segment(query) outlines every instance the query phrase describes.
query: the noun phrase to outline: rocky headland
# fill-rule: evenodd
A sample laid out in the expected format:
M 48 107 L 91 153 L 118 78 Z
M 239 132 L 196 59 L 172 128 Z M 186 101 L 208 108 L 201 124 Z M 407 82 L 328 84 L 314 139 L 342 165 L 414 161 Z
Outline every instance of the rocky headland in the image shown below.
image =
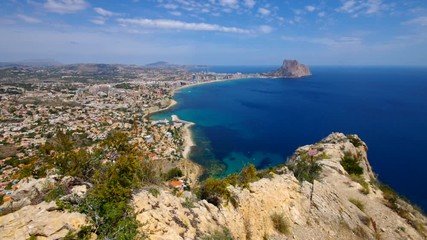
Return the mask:
M 213 204 L 197 195 L 197 188 L 190 191 L 176 191 L 158 185 L 158 191 L 153 193 L 152 188 L 145 188 L 133 194 L 132 205 L 141 231 L 152 240 L 169 239 L 374 239 L 426 239 L 427 219 L 421 212 L 403 200 L 388 187 L 378 182 L 367 159 L 367 145 L 356 135 L 345 135 L 341 133 L 333 133 L 317 143 L 298 148 L 286 164 L 257 172 L 256 177 L 244 186 L 229 184 L 225 190 L 230 198 Z M 45 179 L 33 179 L 21 180 L 22 190 L 11 197 L 25 207 L 0 217 L 0 239 L 27 239 L 31 236 L 41 239 L 62 239 L 68 231 L 87 224 L 83 214 L 72 213 L 57 207 L 53 203 L 39 202 L 34 200 L 42 189 L 54 181 L 71 186 L 72 191 L 64 198 L 78 199 L 82 197 L 90 186 L 72 179 L 53 175 Z
M 263 74 L 266 76 L 278 78 L 298 78 L 312 75 L 310 69 L 306 65 L 298 63 L 298 61 L 296 60 L 284 60 L 282 66 L 278 69 L 274 71 L 267 73 Z

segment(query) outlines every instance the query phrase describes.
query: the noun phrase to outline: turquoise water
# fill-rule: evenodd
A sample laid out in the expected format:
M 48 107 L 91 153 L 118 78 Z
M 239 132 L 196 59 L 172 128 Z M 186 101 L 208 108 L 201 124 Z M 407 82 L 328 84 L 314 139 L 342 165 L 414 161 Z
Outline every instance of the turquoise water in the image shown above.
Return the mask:
M 301 79 L 249 79 L 201 85 L 183 89 L 176 94 L 175 99 L 180 103 L 168 111 L 156 114 L 154 118 L 164 118 L 176 113 L 180 118 L 197 123 L 192 129 L 197 146 L 191 152 L 191 159 L 205 166 L 207 174 L 220 176 L 237 171 L 246 164 L 253 163 L 259 169 L 285 162 L 298 146 L 314 143 L 334 131 L 348 133 L 357 133 L 369 146 L 368 155 L 370 162 L 380 179 L 423 208 L 427 210 L 427 191 L 420 191 L 419 186 L 427 185 L 427 178 L 424 173 L 427 168 L 427 158 L 424 150 L 427 146 L 427 68 L 379 67 L 312 67 L 313 76 Z

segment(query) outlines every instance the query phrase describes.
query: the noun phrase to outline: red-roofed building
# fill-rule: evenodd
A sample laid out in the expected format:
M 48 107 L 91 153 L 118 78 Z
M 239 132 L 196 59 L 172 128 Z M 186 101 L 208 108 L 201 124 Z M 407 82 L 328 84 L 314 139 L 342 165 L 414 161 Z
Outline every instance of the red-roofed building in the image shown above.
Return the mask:
M 176 189 L 183 189 L 185 185 L 186 184 L 182 181 L 170 181 L 169 183 L 169 187 Z

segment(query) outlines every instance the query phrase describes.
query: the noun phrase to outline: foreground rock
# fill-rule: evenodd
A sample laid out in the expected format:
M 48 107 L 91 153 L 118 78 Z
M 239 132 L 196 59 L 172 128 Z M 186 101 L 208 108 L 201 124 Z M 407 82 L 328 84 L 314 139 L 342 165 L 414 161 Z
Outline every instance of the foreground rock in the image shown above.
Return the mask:
M 312 75 L 310 70 L 307 65 L 300 64 L 295 60 L 284 60 L 282 66 L 278 69 L 272 72 L 264 74 L 265 76 L 281 78 L 298 78 Z
M 28 239 L 32 236 L 37 237 L 37 239 L 61 239 L 65 237 L 69 231 L 78 231 L 83 226 L 88 224 L 85 215 L 75 212 L 71 213 L 62 211 L 58 211 L 57 205 L 53 202 L 49 203 L 43 202 L 37 205 L 32 205 L 26 206 L 15 212 L 0 217 L 0 239 Z
M 356 135 L 349 137 L 335 132 L 317 144 L 304 146 L 298 149 L 290 161 L 294 163 L 307 158 L 307 152 L 315 150 L 314 160 L 321 166 L 320 178 L 311 183 L 305 181 L 300 183 L 289 170 L 285 167 L 276 172 L 280 174 L 269 173 L 267 177 L 250 184 L 250 189 L 245 189 L 230 187 L 236 201 L 235 207 L 231 204 L 224 204 L 219 208 L 203 200 L 197 201 L 192 194 L 187 192 L 178 197 L 167 191 L 161 191 L 160 195 L 156 197 L 144 191 L 134 196 L 134 205 L 138 220 L 142 223 L 140 230 L 149 234 L 151 239 L 199 239 L 216 231 L 221 231 L 227 227 L 235 239 L 426 239 L 426 218 L 420 213 L 404 202 L 398 203 L 401 208 L 400 214 L 390 208 L 381 190 L 373 185 L 362 186 L 363 181 L 367 182 L 375 178 L 366 156 L 366 145 Z M 364 173 L 359 178 L 358 182 L 353 181 L 341 165 L 340 161 L 345 154 L 352 154 L 360 159 L 359 165 L 364 169 Z M 272 219 L 273 214 L 282 217 L 285 230 L 279 232 Z M 402 215 L 402 211 L 406 211 L 406 215 Z

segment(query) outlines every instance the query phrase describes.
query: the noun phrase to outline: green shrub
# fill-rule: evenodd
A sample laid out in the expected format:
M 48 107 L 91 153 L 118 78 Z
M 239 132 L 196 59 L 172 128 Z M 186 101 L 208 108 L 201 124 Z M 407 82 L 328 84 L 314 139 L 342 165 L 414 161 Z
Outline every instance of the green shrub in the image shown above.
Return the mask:
M 280 213 L 275 213 L 271 215 L 271 219 L 273 223 L 274 228 L 280 233 L 285 234 L 289 234 L 290 229 L 289 225 L 286 220 L 283 213 L 279 214 Z
M 363 174 L 363 168 L 359 166 L 359 160 L 354 158 L 354 157 L 349 154 L 345 154 L 345 155 L 340 162 L 343 167 L 347 172 L 347 173 L 351 175 L 352 174 L 359 175 Z
M 177 167 L 175 167 L 171 169 L 166 173 L 165 178 L 165 180 L 170 180 L 176 178 L 182 177 L 183 175 L 183 174 L 182 170 Z
M 242 169 L 238 177 L 239 183 L 240 186 L 244 187 L 248 187 L 250 183 L 255 181 L 258 180 L 257 173 L 257 171 L 254 165 L 253 164 L 249 164 L 248 166 Z
M 67 234 L 63 239 L 66 240 L 78 240 L 76 239 L 82 240 L 86 240 L 90 239 L 92 230 L 90 226 L 82 226 L 79 231 L 75 232 L 70 230 Z
M 313 183 L 313 181 L 319 177 L 321 169 L 320 165 L 315 161 L 305 160 L 301 159 L 295 163 L 288 166 L 291 171 L 293 171 L 294 175 L 300 182 L 305 181 L 309 181 L 307 182 Z
M 223 231 L 216 231 L 212 234 L 202 237 L 202 240 L 232 240 L 234 239 L 229 229 L 224 227 L 222 230 Z
M 148 191 L 152 196 L 157 197 L 161 194 L 160 193 L 158 189 L 156 188 L 150 188 Z
M 224 181 L 228 184 L 233 186 L 237 186 L 239 183 L 239 175 L 236 173 L 232 173 L 225 177 Z
M 227 188 L 228 184 L 225 180 L 222 179 L 208 178 L 202 184 L 199 191 L 199 197 L 206 200 L 210 203 L 214 204 L 216 206 L 220 206 L 223 200 L 229 201 L 233 201 L 231 194 L 228 190 Z
M 361 140 L 354 135 L 347 135 L 347 137 L 352 144 L 356 147 L 362 146 L 363 144 Z
M 53 186 L 53 188 L 49 190 L 46 194 L 43 199 L 44 201 L 49 202 L 54 201 L 58 199 L 68 193 L 64 186 L 60 185 L 56 185 L 58 186 Z

